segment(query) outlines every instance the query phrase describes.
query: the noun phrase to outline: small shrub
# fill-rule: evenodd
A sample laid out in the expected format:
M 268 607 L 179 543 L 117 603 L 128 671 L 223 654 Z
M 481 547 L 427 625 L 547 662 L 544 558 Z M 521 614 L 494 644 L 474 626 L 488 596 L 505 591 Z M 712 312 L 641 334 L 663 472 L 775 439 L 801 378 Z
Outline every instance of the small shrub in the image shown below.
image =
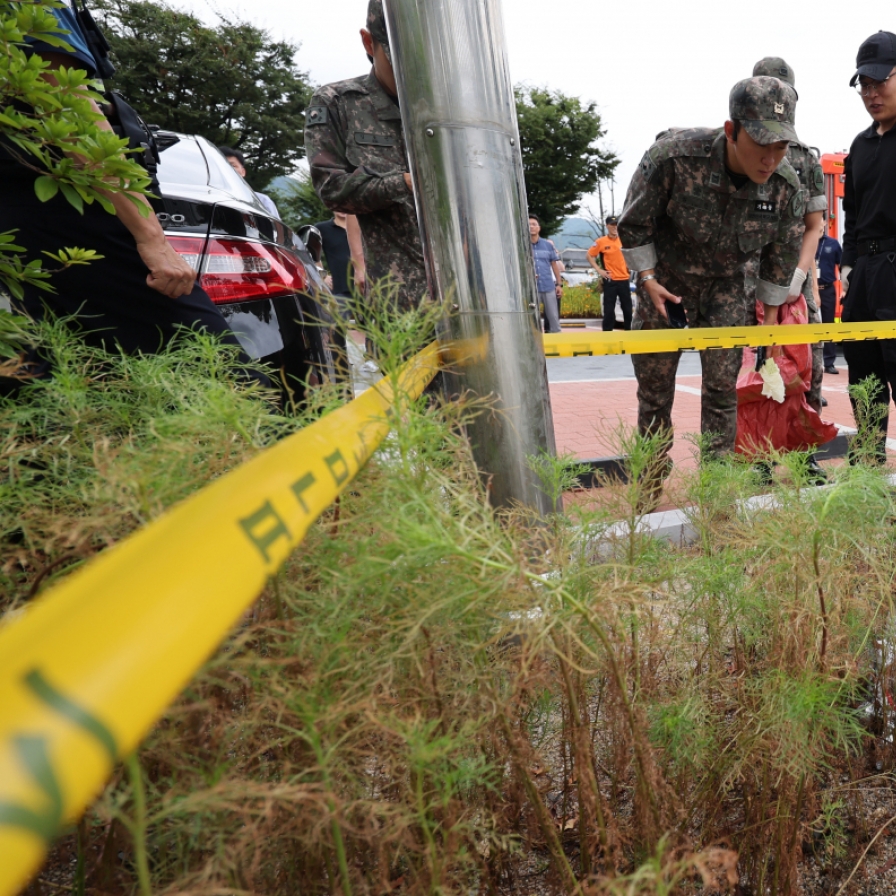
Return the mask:
M 563 292 L 560 316 L 564 318 L 602 318 L 601 303 L 601 297 L 595 280 L 594 284 L 582 284 L 566 288 Z

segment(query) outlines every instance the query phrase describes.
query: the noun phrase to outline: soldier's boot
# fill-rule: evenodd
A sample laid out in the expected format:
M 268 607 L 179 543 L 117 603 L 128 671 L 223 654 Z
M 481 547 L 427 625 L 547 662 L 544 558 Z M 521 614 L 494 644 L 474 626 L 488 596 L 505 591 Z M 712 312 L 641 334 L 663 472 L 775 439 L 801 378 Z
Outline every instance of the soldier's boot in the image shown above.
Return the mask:
M 821 486 L 827 484 L 828 480 L 828 474 L 820 465 L 814 453 L 808 460 L 806 470 L 806 478 L 809 484 L 817 486 Z
M 773 483 L 773 469 L 774 465 L 768 461 L 759 461 L 754 464 L 753 468 L 755 472 L 759 486 L 764 487 L 770 487 Z

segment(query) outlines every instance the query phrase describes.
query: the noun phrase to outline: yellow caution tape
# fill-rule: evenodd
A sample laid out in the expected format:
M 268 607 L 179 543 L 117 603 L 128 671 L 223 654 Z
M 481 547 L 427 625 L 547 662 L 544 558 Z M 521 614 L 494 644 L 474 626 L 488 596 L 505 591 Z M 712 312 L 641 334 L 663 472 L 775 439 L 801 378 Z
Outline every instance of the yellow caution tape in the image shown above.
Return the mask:
M 118 760 L 129 755 L 280 567 L 314 522 L 356 475 L 388 432 L 394 394 L 388 378 L 365 392 L 362 396 L 260 454 L 97 558 L 52 589 L 0 631 L 0 896 L 13 896 L 35 872 L 59 827 L 77 817 L 97 794 Z M 416 397 L 439 367 L 439 350 L 435 342 L 401 369 L 398 389 Z
M 690 349 L 729 348 L 806 344 L 824 341 L 852 341 L 896 338 L 896 324 L 889 322 L 854 323 L 673 329 L 608 332 L 584 332 L 549 334 L 544 335 L 544 348 L 546 357 L 559 357 L 666 352 Z

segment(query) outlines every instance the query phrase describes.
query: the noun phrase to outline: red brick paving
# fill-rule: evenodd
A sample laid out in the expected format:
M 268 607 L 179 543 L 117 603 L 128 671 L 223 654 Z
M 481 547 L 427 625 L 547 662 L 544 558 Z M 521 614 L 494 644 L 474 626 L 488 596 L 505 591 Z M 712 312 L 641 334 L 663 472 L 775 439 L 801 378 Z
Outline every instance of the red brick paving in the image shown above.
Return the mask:
M 634 379 L 550 384 L 550 389 L 558 453 L 569 452 L 581 458 L 592 458 L 617 454 L 619 450 L 614 441 L 613 431 L 620 421 L 631 427 L 635 427 L 637 415 L 636 383 Z M 671 456 L 676 465 L 688 468 L 694 465 L 693 446 L 685 437 L 700 432 L 700 397 L 701 377 L 697 375 L 678 376 L 673 413 L 675 438 Z M 829 403 L 822 416 L 828 421 L 850 428 L 856 426 L 846 391 L 847 378 L 845 365 L 841 362 L 839 375 L 825 374 L 821 393 Z M 891 414 L 889 436 L 896 439 L 896 414 Z
M 631 379 L 550 384 L 550 390 L 558 454 L 568 452 L 584 460 L 620 454 L 614 431 L 620 422 L 633 428 L 637 420 L 636 381 Z M 673 415 L 675 438 L 671 454 L 675 466 L 670 484 L 674 483 L 677 472 L 693 469 L 696 464 L 693 444 L 686 436 L 700 432 L 700 375 L 677 376 Z M 847 381 L 846 365 L 842 361 L 837 364 L 840 375 L 825 374 L 821 393 L 829 402 L 822 415 L 825 420 L 849 428 L 856 427 L 846 389 Z M 568 494 L 564 500 L 581 504 L 600 503 L 599 489 Z M 890 413 L 889 438 L 896 439 L 896 414 Z M 671 509 L 674 505 L 667 494 L 658 510 Z M 837 464 L 843 461 L 834 460 L 829 463 Z
M 554 383 L 550 387 L 556 442 L 558 453 L 571 453 L 584 460 L 619 454 L 620 450 L 615 432 L 620 423 L 632 428 L 637 424 L 636 380 L 632 379 L 611 379 L 599 381 Z M 671 455 L 677 471 L 695 467 L 694 446 L 686 437 L 700 432 L 700 399 L 701 375 L 678 376 L 673 413 L 675 437 Z M 848 372 L 842 360 L 837 363 L 840 375 L 825 374 L 821 392 L 829 403 L 822 415 L 825 420 L 847 428 L 854 428 L 855 424 L 846 389 Z M 896 440 L 896 414 L 890 413 L 889 438 Z M 352 330 L 354 342 L 363 343 L 363 336 Z

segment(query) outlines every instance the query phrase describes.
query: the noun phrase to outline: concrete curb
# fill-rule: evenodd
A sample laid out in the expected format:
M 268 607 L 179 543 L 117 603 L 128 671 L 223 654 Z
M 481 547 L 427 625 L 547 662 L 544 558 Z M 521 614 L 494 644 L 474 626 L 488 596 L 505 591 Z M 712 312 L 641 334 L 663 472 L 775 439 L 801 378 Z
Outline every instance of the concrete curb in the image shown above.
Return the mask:
M 697 531 L 688 514 L 688 510 L 675 509 L 655 512 L 641 517 L 635 530 L 652 536 L 656 539 L 680 546 L 692 544 L 696 541 Z M 756 495 L 736 503 L 737 511 L 749 514 L 761 510 L 766 511 L 775 509 L 779 503 L 773 494 Z M 611 525 L 601 540 L 606 543 L 611 539 L 627 537 L 630 533 L 628 523 L 623 521 Z M 891 474 L 886 478 L 890 486 L 896 487 L 896 474 Z M 832 489 L 833 485 L 815 486 L 820 491 Z

